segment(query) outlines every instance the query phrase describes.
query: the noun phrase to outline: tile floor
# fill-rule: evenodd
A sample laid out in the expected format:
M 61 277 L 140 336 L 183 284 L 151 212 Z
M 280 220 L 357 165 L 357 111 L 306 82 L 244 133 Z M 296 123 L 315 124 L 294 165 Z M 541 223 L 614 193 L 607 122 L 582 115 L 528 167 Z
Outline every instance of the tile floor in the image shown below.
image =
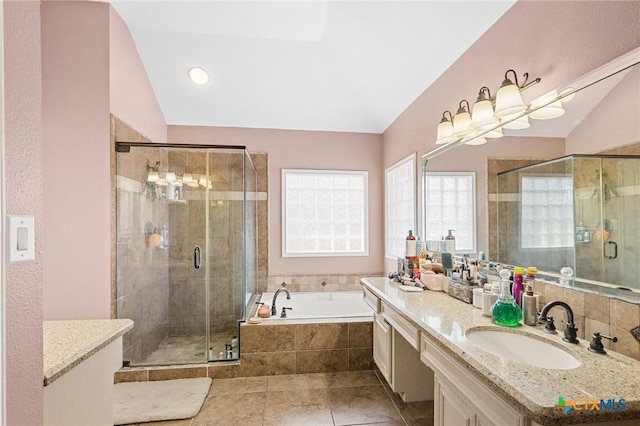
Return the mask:
M 176 421 L 144 423 L 137 426 L 208 426 L 213 425 L 246 426 L 273 425 L 310 426 L 366 425 L 395 426 L 433 425 L 433 402 L 404 403 L 397 394 L 392 393 L 385 381 L 379 377 L 377 371 L 353 371 L 340 373 L 324 373 L 218 379 L 214 380 L 201 410 L 194 418 Z

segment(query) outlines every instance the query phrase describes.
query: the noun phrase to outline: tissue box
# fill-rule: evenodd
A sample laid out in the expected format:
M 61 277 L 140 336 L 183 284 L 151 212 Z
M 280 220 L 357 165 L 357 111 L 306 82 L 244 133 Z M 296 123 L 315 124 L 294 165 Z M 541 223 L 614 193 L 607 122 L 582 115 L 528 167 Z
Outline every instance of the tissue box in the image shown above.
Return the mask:
M 457 281 L 450 280 L 449 282 L 448 293 L 450 296 L 463 301 L 472 305 L 473 301 L 473 290 L 481 287 L 477 285 L 471 285 L 467 284 Z

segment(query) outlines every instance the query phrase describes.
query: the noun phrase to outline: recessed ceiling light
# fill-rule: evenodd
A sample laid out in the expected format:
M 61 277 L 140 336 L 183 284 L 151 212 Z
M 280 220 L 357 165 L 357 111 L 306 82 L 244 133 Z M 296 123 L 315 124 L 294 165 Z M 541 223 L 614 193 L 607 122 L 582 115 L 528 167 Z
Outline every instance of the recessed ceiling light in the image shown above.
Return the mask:
M 206 70 L 200 67 L 193 67 L 188 70 L 188 75 L 190 80 L 194 83 L 198 85 L 206 85 L 209 81 L 209 75 Z

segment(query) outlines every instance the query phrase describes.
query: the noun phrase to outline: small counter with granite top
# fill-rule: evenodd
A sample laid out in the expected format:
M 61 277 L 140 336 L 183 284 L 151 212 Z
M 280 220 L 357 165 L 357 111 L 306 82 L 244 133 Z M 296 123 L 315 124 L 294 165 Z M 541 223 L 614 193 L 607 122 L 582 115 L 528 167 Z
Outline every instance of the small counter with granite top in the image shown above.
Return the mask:
M 610 350 L 604 355 L 588 352 L 589 341 L 581 339 L 579 345 L 562 342 L 562 329 L 558 335 L 545 334 L 541 326 L 499 327 L 479 309 L 440 292 L 404 292 L 399 289 L 399 284 L 381 276 L 361 280 L 364 289 L 411 324 L 420 330 L 422 342 L 421 359 L 436 370 L 439 360 L 427 358 L 432 356 L 448 362 L 452 370 L 439 370 L 444 379 L 446 392 L 450 391 L 447 373 L 454 374 L 456 370 L 469 376 L 469 381 L 482 384 L 483 393 L 471 393 L 471 402 L 482 399 L 487 394 L 497 395 L 491 406 L 501 405 L 522 415 L 517 424 L 547 425 L 564 424 L 640 424 L 640 362 Z M 480 348 L 467 339 L 466 334 L 470 330 L 497 329 L 526 335 L 560 348 L 581 362 L 575 369 L 550 369 L 534 367 L 503 359 Z M 503 424 L 486 412 L 474 417 L 474 413 L 469 414 L 471 423 Z M 436 390 L 435 410 L 454 406 L 464 399 L 439 400 Z M 557 405 L 560 397 L 566 402 L 575 402 L 566 410 L 559 409 Z M 600 409 L 592 401 L 612 401 L 609 405 Z M 464 384 L 470 390 L 475 383 Z M 440 423 L 446 423 L 441 416 Z
M 45 391 L 44 396 L 45 405 L 44 410 L 45 424 L 57 424 L 72 425 L 76 424 L 113 425 L 113 375 L 122 365 L 122 335 L 133 328 L 133 321 L 126 319 L 114 319 L 112 320 L 87 320 L 45 321 L 43 326 L 44 378 Z

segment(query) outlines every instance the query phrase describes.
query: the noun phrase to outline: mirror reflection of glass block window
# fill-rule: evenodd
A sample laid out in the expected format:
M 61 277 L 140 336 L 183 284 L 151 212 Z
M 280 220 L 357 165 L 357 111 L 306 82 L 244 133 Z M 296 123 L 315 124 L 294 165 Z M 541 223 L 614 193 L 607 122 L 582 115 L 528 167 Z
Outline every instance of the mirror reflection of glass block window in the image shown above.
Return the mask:
M 573 181 L 571 176 L 559 176 L 530 175 L 521 177 L 521 248 L 550 248 L 573 247 L 574 243 Z
M 282 257 L 358 256 L 368 256 L 368 171 L 307 170 L 282 169 Z
M 385 256 L 392 259 L 405 256 L 405 241 L 409 230 L 413 230 L 415 236 L 417 233 L 415 220 L 416 214 L 416 200 L 415 171 L 416 157 L 415 153 L 388 167 L 385 171 Z
M 456 253 L 472 253 L 476 251 L 475 179 L 475 172 L 427 172 L 425 178 L 424 200 L 425 210 L 425 238 L 429 240 L 440 240 L 447 235 L 449 229 L 453 229 L 456 242 Z

